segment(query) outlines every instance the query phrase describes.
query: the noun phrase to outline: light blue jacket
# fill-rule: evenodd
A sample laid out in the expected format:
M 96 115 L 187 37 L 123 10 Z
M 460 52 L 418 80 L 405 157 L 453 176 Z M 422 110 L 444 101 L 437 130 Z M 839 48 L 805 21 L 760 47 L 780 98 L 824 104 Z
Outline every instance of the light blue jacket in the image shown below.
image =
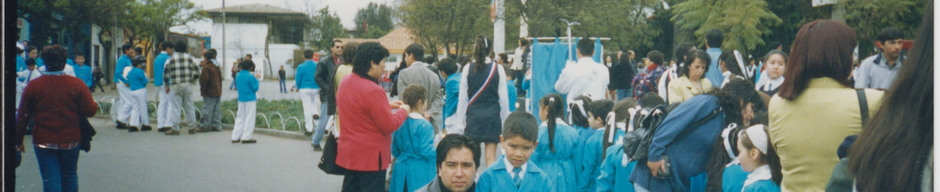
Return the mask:
M 557 191 L 554 187 L 553 180 L 535 164 L 531 162 L 527 162 L 525 174 L 522 178 L 520 186 L 516 187 L 511 176 L 508 171 L 505 164 L 504 156 L 500 156 L 496 161 L 479 176 L 476 186 L 476 192 L 553 192 Z
M 780 192 L 781 190 L 779 186 L 771 180 L 761 180 L 750 184 L 744 187 L 743 192 Z
M 604 129 L 597 130 L 589 129 L 579 129 L 581 136 L 578 143 L 580 147 L 577 151 L 579 154 L 575 156 L 575 163 L 578 167 L 578 176 L 577 180 L 578 186 L 578 191 L 595 191 L 596 185 L 596 180 L 599 174 L 598 170 L 604 158 L 602 153 L 604 152 L 602 140 Z
M 256 101 L 256 93 L 259 88 L 259 83 L 257 79 L 250 72 L 246 70 L 242 70 L 237 74 L 236 79 L 236 85 L 239 89 L 237 90 L 238 94 L 238 102 L 249 102 Z
M 129 85 L 131 91 L 135 91 L 146 87 L 146 85 L 149 81 L 148 77 L 147 79 L 145 72 L 142 69 L 138 68 L 132 68 L 130 72 L 128 74 L 126 78 Z
M 92 75 L 90 66 L 86 65 L 79 66 L 75 65 L 74 70 L 76 77 L 80 79 L 85 83 L 87 87 L 91 87 L 92 83 Z
M 403 191 L 407 185 L 407 190 L 412 191 L 418 189 L 431 182 L 436 177 L 436 150 L 433 143 L 434 133 L 434 129 L 428 120 L 424 119 L 420 114 L 412 113 L 401 126 L 401 127 L 392 134 L 391 154 L 395 157 L 390 184 L 390 191 Z
M 551 152 L 547 122 L 543 122 L 539 129 L 538 145 L 530 158 L 530 161 L 537 165 L 543 170 L 550 175 L 554 182 L 555 186 L 554 188 L 560 191 L 576 191 L 578 187 L 577 184 L 577 175 L 573 158 L 576 149 L 578 149 L 578 132 L 572 127 L 560 122 L 560 119 L 555 119 L 559 121 L 556 125 L 554 137 L 554 152 Z
M 747 177 L 748 173 L 744 171 L 740 164 L 733 164 L 725 167 L 722 173 L 722 192 L 738 192 L 742 191 L 743 185 Z
M 516 88 L 513 82 L 514 81 L 507 81 L 506 84 L 507 91 L 509 98 L 509 111 L 513 113 L 516 109 L 516 104 L 518 96 Z
M 26 62 L 25 64 L 25 60 L 21 55 L 17 55 L 16 60 L 16 71 L 19 72 L 27 69 Z
M 114 69 L 121 69 L 119 70 L 114 70 L 113 81 L 113 82 L 117 82 L 128 83 L 122 73 L 123 73 L 123 69 L 127 66 L 132 66 L 132 63 L 130 58 L 126 55 L 122 55 L 118 60 Z M 37 67 L 41 67 L 38 64 L 40 63 L 38 59 L 37 61 Z
M 293 85 L 299 89 L 319 89 L 319 87 L 315 80 L 315 75 L 317 67 L 317 63 L 312 60 L 308 60 L 298 66 L 295 76 L 295 85 Z
M 153 83 L 154 86 L 162 86 L 163 84 L 163 77 L 164 69 L 166 62 L 169 57 L 169 55 L 164 52 L 162 52 L 154 59 L 153 68 L 153 73 L 155 81 Z
M 444 117 L 448 117 L 452 115 L 456 112 L 457 105 L 459 92 L 459 86 L 461 77 L 461 73 L 457 72 L 448 77 L 445 83 L 445 91 L 446 97 L 445 95 L 444 109 L 443 113 Z
M 722 52 L 721 48 L 710 48 L 706 51 L 709 55 L 711 60 L 708 66 L 708 70 L 704 76 L 710 81 L 711 81 L 714 87 L 721 87 L 721 85 L 724 80 L 718 59 Z
M 606 149 L 606 155 L 599 169 L 599 174 L 596 179 L 596 192 L 608 192 L 612 191 L 621 192 L 634 192 L 635 190 L 633 184 L 629 180 L 630 175 L 633 171 L 637 163 L 637 161 L 624 162 L 625 158 L 622 144 L 614 144 Z

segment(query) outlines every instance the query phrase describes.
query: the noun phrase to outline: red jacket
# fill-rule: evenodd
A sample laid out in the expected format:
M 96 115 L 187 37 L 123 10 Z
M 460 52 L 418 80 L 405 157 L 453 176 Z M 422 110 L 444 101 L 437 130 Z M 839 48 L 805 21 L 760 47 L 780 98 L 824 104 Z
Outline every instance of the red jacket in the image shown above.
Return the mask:
M 384 89 L 374 82 L 355 74 L 351 74 L 344 78 L 339 86 L 336 94 L 337 110 L 342 131 L 338 140 L 338 152 L 336 161 L 338 165 L 347 169 L 357 171 L 373 171 L 386 170 L 390 161 L 391 134 L 398 129 L 407 117 L 407 113 L 401 109 L 392 114 Z
M 98 108 L 89 90 L 83 81 L 75 77 L 64 75 L 44 75 L 30 82 L 23 92 L 16 123 L 17 129 L 17 144 L 23 144 L 23 139 L 29 120 L 34 121 L 33 134 L 33 144 L 45 144 L 49 143 L 60 144 L 76 143 L 81 140 L 80 125 L 80 117 L 90 117 L 95 115 Z

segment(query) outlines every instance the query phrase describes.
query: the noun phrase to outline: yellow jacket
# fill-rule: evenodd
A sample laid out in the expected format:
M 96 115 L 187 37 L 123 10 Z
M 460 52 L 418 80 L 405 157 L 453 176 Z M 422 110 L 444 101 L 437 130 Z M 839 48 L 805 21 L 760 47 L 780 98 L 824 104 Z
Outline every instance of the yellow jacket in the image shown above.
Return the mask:
M 676 103 L 680 103 L 691 98 L 695 95 L 703 94 L 715 88 L 713 86 L 709 79 L 703 78 L 700 79 L 701 89 L 696 87 L 692 86 L 691 80 L 686 76 L 683 76 L 679 78 L 669 82 L 668 89 L 668 103 L 671 104 Z
M 780 157 L 784 179 L 781 186 L 782 191 L 824 191 L 826 185 L 829 180 L 834 167 L 839 161 L 836 151 L 846 136 L 859 134 L 861 130 L 861 116 L 857 93 L 854 89 L 842 85 L 831 78 L 813 78 L 809 83 L 806 89 L 796 99 L 789 101 L 776 95 L 769 101 L 769 131 L 770 141 Z M 865 89 L 870 116 L 875 114 L 879 108 L 883 94 L 881 91 Z

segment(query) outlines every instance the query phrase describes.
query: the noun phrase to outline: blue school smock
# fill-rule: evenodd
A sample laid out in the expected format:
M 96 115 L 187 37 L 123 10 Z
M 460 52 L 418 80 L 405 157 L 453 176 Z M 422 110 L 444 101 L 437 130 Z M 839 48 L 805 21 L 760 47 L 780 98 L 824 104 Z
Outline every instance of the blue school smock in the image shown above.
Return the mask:
M 583 149 L 588 145 L 584 145 L 590 136 L 594 134 L 595 130 L 575 125 L 574 126 L 578 133 L 578 138 L 577 143 L 582 144 L 578 146 L 578 149 L 576 149 L 576 155 L 573 156 L 573 164 L 579 176 L 576 180 L 580 187 L 581 179 L 580 174 L 583 169 Z
M 506 85 L 508 95 L 509 99 L 509 111 L 513 113 L 516 109 L 516 104 L 518 96 L 516 88 L 513 82 L 507 80 Z
M 162 52 L 154 59 L 153 68 L 153 76 L 155 80 L 153 81 L 153 85 L 156 86 L 162 86 L 164 82 L 163 83 L 163 78 L 164 70 L 166 62 L 169 58 L 169 56 L 166 52 Z
M 240 88 L 237 90 L 238 96 L 238 102 L 249 102 L 256 101 L 256 93 L 259 88 L 259 83 L 257 79 L 247 70 L 243 70 L 237 73 L 236 80 L 236 86 Z
M 44 63 L 43 59 L 39 57 L 38 57 L 34 60 L 36 60 L 36 67 L 37 69 L 45 66 Z
M 147 79 L 145 72 L 139 68 L 132 68 L 130 72 L 128 74 L 126 78 L 128 82 L 130 90 L 134 91 L 145 88 L 147 83 L 149 82 L 149 79 Z
M 479 176 L 476 185 L 476 192 L 555 192 L 553 181 L 548 174 L 541 169 L 535 164 L 531 162 L 526 162 L 526 170 L 519 187 L 516 187 L 511 176 L 508 171 L 505 164 L 504 156 L 501 155 L 496 161 Z
M 448 77 L 445 83 L 445 99 L 444 103 L 443 114 L 445 118 L 451 116 L 456 113 L 459 92 L 459 88 L 461 76 L 461 72 L 456 72 Z
M 578 132 L 572 127 L 566 124 L 559 119 L 556 119 L 556 128 L 554 136 L 554 153 L 549 146 L 550 143 L 547 122 L 543 122 L 539 129 L 538 145 L 529 160 L 550 175 L 554 182 L 555 186 L 554 188 L 560 191 L 577 191 L 577 174 L 575 170 L 573 157 L 578 146 L 577 140 L 578 138 Z
M 744 182 L 747 178 L 748 172 L 744 171 L 740 164 L 734 163 L 725 167 L 722 173 L 722 192 L 738 192 L 742 191 Z
M 17 55 L 16 58 L 16 71 L 19 72 L 27 69 L 26 62 L 25 64 L 25 60 L 21 55 Z
M 85 83 L 87 87 L 91 87 L 92 81 L 92 73 L 91 68 L 87 65 L 83 65 L 81 66 L 76 66 L 75 65 L 74 70 L 76 77 L 80 79 Z
M 761 180 L 756 182 L 749 184 L 751 185 L 744 186 L 743 192 L 780 192 L 781 190 L 779 186 L 771 180 Z
M 604 158 L 603 152 L 604 152 L 602 140 L 603 136 L 603 129 L 596 130 L 588 129 L 583 131 L 581 136 L 583 140 L 579 139 L 580 149 L 579 148 L 580 155 L 576 155 L 576 160 L 575 162 L 578 167 L 578 175 L 577 179 L 578 187 L 578 191 L 595 191 L 596 185 L 596 180 L 599 174 L 599 168 Z
M 395 158 L 390 180 L 390 191 L 402 191 L 407 187 L 408 191 L 413 191 L 418 189 L 431 182 L 436 177 L 436 150 L 433 144 L 434 132 L 433 127 L 430 122 L 420 115 L 416 113 L 411 113 L 401 127 L 392 134 L 392 138 L 391 153 Z
M 634 192 L 635 190 L 632 182 L 629 181 L 629 177 L 636 166 L 637 161 L 631 161 L 626 163 L 624 167 L 624 159 L 627 158 L 624 154 L 622 144 L 614 144 L 606 149 L 606 155 L 599 169 L 599 174 L 596 179 L 596 192 L 608 192 L 612 191 L 621 192 Z
M 123 69 L 128 66 L 132 66 L 131 59 L 126 55 L 122 55 L 118 60 L 116 64 L 115 69 Z M 113 79 L 112 83 L 113 82 L 117 82 L 128 83 L 126 79 L 123 75 L 123 70 L 114 70 Z M 40 61 L 38 59 L 37 61 L 37 67 L 41 67 L 39 65 Z

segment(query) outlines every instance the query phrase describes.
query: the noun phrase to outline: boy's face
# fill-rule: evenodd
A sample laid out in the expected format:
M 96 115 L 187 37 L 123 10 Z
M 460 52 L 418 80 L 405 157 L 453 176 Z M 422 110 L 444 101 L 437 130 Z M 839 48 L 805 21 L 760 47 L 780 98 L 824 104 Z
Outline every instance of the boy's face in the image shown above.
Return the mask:
M 500 139 L 501 143 L 503 144 L 502 147 L 505 153 L 505 157 L 514 167 L 518 167 L 522 165 L 527 162 L 534 150 L 538 142 L 529 141 L 519 136 L 508 138 L 504 138 L 501 134 Z
M 85 60 L 84 56 L 76 56 L 75 58 L 75 62 L 78 64 L 82 64 L 86 61 Z
M 600 128 L 605 126 L 605 124 L 601 118 L 593 115 L 593 113 L 589 112 L 588 113 L 588 118 L 589 116 L 588 122 L 589 120 L 589 125 L 593 128 Z

